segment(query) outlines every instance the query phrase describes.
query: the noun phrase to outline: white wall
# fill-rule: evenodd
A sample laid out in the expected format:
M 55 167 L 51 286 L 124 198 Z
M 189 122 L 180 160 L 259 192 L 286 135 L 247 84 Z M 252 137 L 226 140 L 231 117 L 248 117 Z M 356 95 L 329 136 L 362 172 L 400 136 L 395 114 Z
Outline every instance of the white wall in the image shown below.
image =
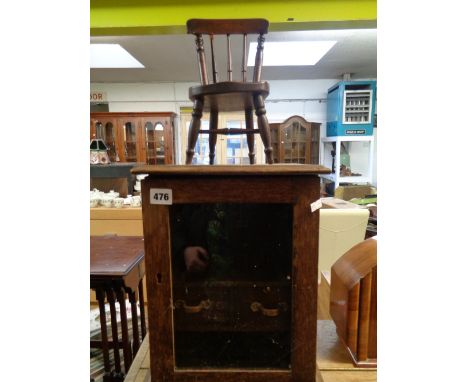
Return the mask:
M 188 90 L 190 86 L 198 85 L 198 83 L 180 82 L 158 82 L 156 83 L 91 83 L 91 91 L 99 91 L 106 92 L 110 112 L 142 112 L 146 111 L 167 112 L 171 111 L 179 115 L 181 107 L 193 106 L 188 97 Z M 268 81 L 270 85 L 270 94 L 266 101 L 266 109 L 269 122 L 280 122 L 292 115 L 299 115 L 310 121 L 321 123 L 321 135 L 326 137 L 326 102 L 327 90 L 339 80 L 333 79 L 324 79 L 320 80 L 286 80 Z M 374 166 L 374 171 L 373 183 L 376 184 L 376 171 Z

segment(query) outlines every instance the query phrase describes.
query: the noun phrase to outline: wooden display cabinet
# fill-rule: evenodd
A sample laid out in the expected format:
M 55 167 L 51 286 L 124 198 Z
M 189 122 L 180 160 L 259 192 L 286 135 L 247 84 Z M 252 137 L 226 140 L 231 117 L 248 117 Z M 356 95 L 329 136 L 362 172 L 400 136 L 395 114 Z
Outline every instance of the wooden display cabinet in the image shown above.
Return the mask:
M 315 381 L 316 370 L 317 272 L 319 210 L 311 211 L 311 203 L 319 199 L 320 182 L 318 174 L 330 172 L 325 167 L 314 165 L 192 166 L 142 166 L 131 170 L 135 174 L 150 174 L 142 182 L 142 206 L 147 278 L 151 381 Z
M 270 123 L 271 136 L 273 151 L 273 157 L 274 163 L 290 163 L 313 164 L 319 164 L 320 123 L 310 122 L 299 116 L 293 116 L 280 123 Z
M 109 150 L 109 157 L 112 162 L 140 162 L 150 164 L 174 164 L 174 120 L 176 115 L 173 113 L 154 113 L 146 112 L 144 113 L 91 113 L 90 138 L 100 138 L 104 140 Z

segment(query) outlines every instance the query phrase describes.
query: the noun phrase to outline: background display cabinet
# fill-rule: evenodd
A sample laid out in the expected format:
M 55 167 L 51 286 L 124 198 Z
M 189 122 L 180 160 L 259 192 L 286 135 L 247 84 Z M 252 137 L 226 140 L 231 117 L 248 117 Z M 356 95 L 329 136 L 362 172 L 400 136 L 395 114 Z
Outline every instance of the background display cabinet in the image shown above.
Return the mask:
M 376 81 L 341 81 L 328 90 L 327 101 L 327 136 L 352 136 L 373 135 L 376 93 Z
M 313 164 L 319 164 L 320 123 L 309 122 L 299 116 L 293 116 L 280 123 L 270 123 L 271 139 L 273 150 L 273 157 L 274 163 L 290 163 Z
M 106 144 L 108 148 L 108 152 L 111 162 L 138 162 L 161 165 L 174 163 L 174 120 L 176 115 L 173 113 L 91 113 L 91 120 L 90 133 L 91 139 L 95 138 L 102 139 Z
M 270 165 L 242 166 L 217 165 L 213 166 L 142 166 L 131 170 L 135 174 L 150 174 L 142 182 L 142 204 L 148 300 L 151 381 L 316 381 L 317 270 L 319 210 L 311 211 L 310 203 L 320 198 L 320 175 L 330 170 L 318 165 Z

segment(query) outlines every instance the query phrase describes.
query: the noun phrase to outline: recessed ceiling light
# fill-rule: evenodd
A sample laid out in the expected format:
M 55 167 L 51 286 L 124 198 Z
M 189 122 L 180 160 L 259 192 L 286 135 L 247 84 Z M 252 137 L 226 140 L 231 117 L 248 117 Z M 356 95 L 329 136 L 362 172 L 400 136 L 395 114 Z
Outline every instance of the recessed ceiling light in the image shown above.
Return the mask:
M 263 66 L 303 66 L 314 65 L 335 45 L 336 41 L 291 41 L 287 42 L 264 42 L 264 51 Z M 257 46 L 256 42 L 250 43 L 248 61 L 248 66 L 254 66 Z
M 124 49 L 118 44 L 90 44 L 90 68 L 144 68 L 144 66 Z

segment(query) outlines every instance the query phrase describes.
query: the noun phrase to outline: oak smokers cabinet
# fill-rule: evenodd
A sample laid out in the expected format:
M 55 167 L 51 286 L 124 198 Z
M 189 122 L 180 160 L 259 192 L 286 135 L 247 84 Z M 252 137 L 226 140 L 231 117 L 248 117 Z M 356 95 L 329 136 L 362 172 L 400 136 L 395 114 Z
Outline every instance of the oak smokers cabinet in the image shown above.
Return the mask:
M 318 175 L 330 171 L 319 165 L 290 165 L 190 166 L 142 166 L 131 170 L 135 174 L 150 174 L 142 182 L 142 207 L 147 279 L 151 381 L 315 381 L 316 357 L 316 312 L 319 211 L 312 211 L 310 204 L 319 198 L 320 181 Z

